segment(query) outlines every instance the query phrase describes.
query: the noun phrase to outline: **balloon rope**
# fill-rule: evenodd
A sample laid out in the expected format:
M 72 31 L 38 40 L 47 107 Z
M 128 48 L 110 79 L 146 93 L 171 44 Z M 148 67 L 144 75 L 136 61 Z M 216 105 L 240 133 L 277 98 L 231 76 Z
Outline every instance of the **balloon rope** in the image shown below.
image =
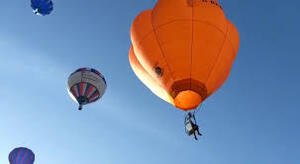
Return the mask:
M 198 113 L 200 111 L 203 104 L 202 102 L 200 105 L 201 106 L 198 106 L 194 112 L 194 114 Z

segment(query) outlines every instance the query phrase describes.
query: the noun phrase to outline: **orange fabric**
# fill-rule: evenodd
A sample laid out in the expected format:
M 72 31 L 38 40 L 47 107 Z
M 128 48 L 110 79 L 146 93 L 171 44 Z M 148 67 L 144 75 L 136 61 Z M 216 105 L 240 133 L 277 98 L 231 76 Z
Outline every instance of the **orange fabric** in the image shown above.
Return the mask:
M 185 110 L 194 109 L 209 96 L 215 92 L 224 83 L 228 76 L 239 47 L 239 35 L 233 24 L 227 20 L 221 7 L 215 0 L 159 0 L 152 10 L 147 10 L 138 15 L 132 24 L 131 33 L 132 47 L 129 54 L 130 63 L 135 73 L 142 82 L 159 97 L 179 108 Z M 162 75 L 157 74 L 157 68 L 162 69 Z
M 168 94 L 164 89 L 164 88 L 160 86 L 156 80 L 156 79 L 149 75 L 149 74 L 141 65 L 137 59 L 135 55 L 132 47 L 131 46 L 129 53 L 129 60 L 132 68 L 136 75 L 136 76 L 141 77 L 143 77 L 139 79 L 155 94 L 162 99 L 173 104 L 172 99 L 173 98 L 170 98 Z

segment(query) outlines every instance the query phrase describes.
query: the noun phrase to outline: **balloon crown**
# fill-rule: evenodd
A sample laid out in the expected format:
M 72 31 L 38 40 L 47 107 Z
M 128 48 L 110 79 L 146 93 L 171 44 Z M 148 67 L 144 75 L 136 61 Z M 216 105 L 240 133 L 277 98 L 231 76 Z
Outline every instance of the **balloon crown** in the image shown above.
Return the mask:
M 221 8 L 222 9 L 221 5 L 216 1 L 218 0 L 187 0 L 188 5 L 194 7 L 192 6 L 197 6 L 201 4 L 202 3 L 208 3 L 212 5 L 214 5 Z

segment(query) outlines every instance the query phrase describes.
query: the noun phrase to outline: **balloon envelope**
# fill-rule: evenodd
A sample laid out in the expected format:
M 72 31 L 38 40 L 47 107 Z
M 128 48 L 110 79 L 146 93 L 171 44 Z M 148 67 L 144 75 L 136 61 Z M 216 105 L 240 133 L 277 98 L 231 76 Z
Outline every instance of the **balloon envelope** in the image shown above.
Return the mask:
M 131 28 L 131 37 L 132 45 L 129 52 L 130 65 L 137 76 L 149 89 L 159 97 L 164 100 L 183 110 L 190 110 L 194 109 L 217 90 L 226 80 L 229 74 L 234 60 L 238 51 L 239 43 L 239 35 L 234 25 L 226 18 L 222 8 L 216 0 L 203 1 L 205 0 L 158 0 L 154 8 L 143 12 L 138 15 L 134 21 Z
M 52 0 L 31 0 L 31 6 L 33 10 L 33 11 L 36 15 L 40 15 L 44 16 L 50 14 L 52 12 L 53 8 L 53 4 Z
M 107 85 L 106 86 L 106 81 L 104 77 L 100 72 L 95 69 L 91 68 L 80 68 L 74 72 L 69 76 L 68 83 L 68 90 L 69 94 L 73 100 L 77 102 L 80 106 L 95 102 L 96 101 L 102 97 L 105 92 Z
M 20 148 L 16 148 L 10 152 L 9 156 L 9 160 L 10 164 L 33 164 L 35 159 L 35 156 L 33 152 L 31 152 L 33 151 L 27 148 L 21 147 Z

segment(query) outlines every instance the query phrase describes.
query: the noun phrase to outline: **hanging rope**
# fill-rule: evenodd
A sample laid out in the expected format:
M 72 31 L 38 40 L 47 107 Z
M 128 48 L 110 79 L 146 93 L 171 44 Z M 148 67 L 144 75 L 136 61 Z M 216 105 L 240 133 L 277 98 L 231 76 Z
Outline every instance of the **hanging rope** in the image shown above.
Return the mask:
M 203 104 L 202 102 L 193 112 L 192 115 L 195 122 L 197 125 L 197 119 L 196 121 L 195 115 L 200 111 Z
M 200 111 L 203 104 L 202 102 L 196 109 L 195 109 L 193 114 L 195 114 L 199 112 Z
M 185 114 L 185 119 L 186 117 L 188 114 L 188 113 L 192 113 L 193 117 L 194 116 L 201 110 L 203 103 L 201 103 L 198 107 L 191 112 L 190 111 L 186 111 Z

